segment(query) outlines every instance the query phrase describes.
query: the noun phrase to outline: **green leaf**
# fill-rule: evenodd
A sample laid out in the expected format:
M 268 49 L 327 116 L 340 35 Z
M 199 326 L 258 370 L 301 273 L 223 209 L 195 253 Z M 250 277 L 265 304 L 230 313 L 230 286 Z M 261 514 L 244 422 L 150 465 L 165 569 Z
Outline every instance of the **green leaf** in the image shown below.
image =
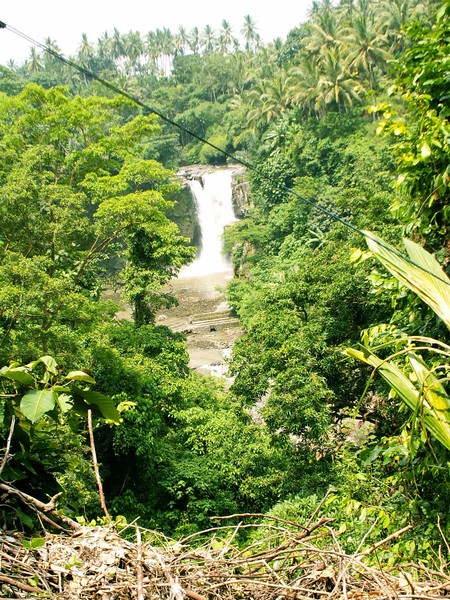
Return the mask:
M 82 381 L 95 384 L 96 383 L 94 379 L 89 375 L 83 371 L 70 371 L 64 379 L 69 380 L 73 380 Z
M 57 402 L 63 414 L 66 413 L 72 409 L 74 403 L 73 398 L 69 395 L 64 393 L 60 393 L 62 394 L 57 395 Z
M 33 370 L 38 364 L 44 364 L 48 372 L 52 375 L 58 375 L 57 362 L 52 356 L 46 355 L 28 364 L 27 367 Z
M 421 358 L 411 353 L 409 357 L 410 362 L 421 386 L 421 390 L 423 395 L 423 409 L 430 413 L 430 417 L 434 418 L 433 431 L 434 435 L 450 450 L 450 400 L 443 386 L 432 371 L 430 370 Z
M 23 547 L 29 550 L 36 549 L 44 546 L 46 541 L 42 538 L 32 538 L 31 541 L 25 540 L 24 539 L 22 543 Z
M 368 235 L 367 246 L 389 271 L 400 281 L 415 293 L 432 308 L 435 313 L 443 320 L 446 325 L 450 330 L 450 280 L 435 258 L 419 245 L 405 238 L 404 243 L 410 259 L 419 266 L 411 263 L 399 255 L 398 251 L 371 232 L 364 232 Z
M 431 154 L 431 150 L 428 144 L 426 143 L 424 143 L 421 148 L 421 154 L 422 158 L 426 158 L 430 156 Z
M 104 418 L 111 420 L 116 424 L 119 424 L 120 420 L 120 413 L 118 412 L 113 400 L 107 396 L 99 392 L 84 390 L 78 387 L 74 387 L 73 390 L 76 394 L 82 397 L 88 404 L 92 404 L 98 407 Z
M 28 385 L 34 383 L 34 379 L 30 373 L 28 373 L 26 367 L 17 367 L 13 368 L 9 367 L 3 367 L 0 371 L 0 377 L 4 377 L 22 384 Z
M 33 423 L 37 421 L 42 415 L 50 411 L 55 407 L 56 395 L 52 390 L 32 390 L 24 395 L 21 400 L 20 407 L 25 417 L 29 419 Z
M 422 413 L 423 422 L 430 433 L 441 443 L 450 450 L 450 422 L 446 422 L 442 415 L 437 418 L 435 409 L 430 406 L 429 402 L 423 402 L 424 395 L 417 389 L 406 375 L 392 362 L 389 359 L 383 360 L 378 357 L 367 348 L 362 348 L 361 351 L 353 349 L 346 349 L 345 353 L 349 356 L 356 358 L 374 367 L 376 370 L 395 391 L 414 413 Z M 411 353 L 410 358 L 414 356 L 418 365 L 419 359 Z M 419 376 L 424 377 L 423 373 Z

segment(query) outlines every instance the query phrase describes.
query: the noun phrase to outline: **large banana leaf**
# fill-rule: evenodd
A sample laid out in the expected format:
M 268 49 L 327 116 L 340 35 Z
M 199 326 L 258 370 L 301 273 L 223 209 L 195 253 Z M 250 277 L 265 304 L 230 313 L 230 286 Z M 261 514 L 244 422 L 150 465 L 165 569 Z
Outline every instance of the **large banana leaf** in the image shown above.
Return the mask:
M 369 248 L 380 261 L 395 277 L 418 295 L 422 300 L 428 304 L 450 329 L 450 280 L 434 257 L 419 245 L 410 240 L 404 239 L 406 250 L 411 262 L 402 257 L 398 251 L 371 232 L 365 232 L 367 236 L 366 240 Z
M 450 450 L 450 399 L 442 383 L 419 356 L 411 351 L 407 353 L 409 361 L 418 383 L 419 389 L 413 384 L 408 375 L 395 364 L 392 357 L 383 361 L 365 346 L 361 350 L 351 349 L 346 350 L 347 355 L 354 357 L 372 366 L 387 382 L 414 413 L 421 415 L 424 425 L 437 440 Z M 413 291 L 432 308 L 450 330 L 450 280 L 434 257 L 416 243 L 405 239 L 404 243 L 410 260 L 404 257 L 395 249 L 371 232 L 366 232 L 368 247 L 380 261 L 396 278 Z
M 360 360 L 374 367 L 390 386 L 409 407 L 415 413 L 420 413 L 425 426 L 437 440 L 450 450 L 450 400 L 442 385 L 419 357 L 412 353 L 408 355 L 411 363 L 421 385 L 421 390 L 417 389 L 406 374 L 394 363 L 388 359 L 383 360 L 364 347 L 360 350 L 349 348 L 345 351 L 347 355 Z
M 422 405 L 427 412 L 436 422 L 436 428 L 439 428 L 446 438 L 450 441 L 450 399 L 443 385 L 436 376 L 434 372 L 430 371 L 425 362 L 418 356 L 412 353 L 408 353 L 409 361 L 416 375 L 421 387 Z

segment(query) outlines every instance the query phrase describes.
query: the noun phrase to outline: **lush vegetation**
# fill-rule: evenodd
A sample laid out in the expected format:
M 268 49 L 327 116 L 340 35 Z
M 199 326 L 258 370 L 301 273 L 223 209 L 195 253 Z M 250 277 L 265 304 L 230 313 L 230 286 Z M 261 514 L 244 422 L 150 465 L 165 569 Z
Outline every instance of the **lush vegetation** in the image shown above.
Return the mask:
M 3 385 L 2 433 L 10 437 L 12 459 L 2 466 L 3 478 L 46 498 L 60 488 L 64 511 L 90 519 L 99 515 L 95 484 L 89 470 L 83 402 L 97 406 L 96 438 L 109 510 L 173 534 L 207 526 L 212 514 L 269 511 L 289 520 L 308 518 L 316 507 L 336 520 L 344 547 L 354 552 L 365 533 L 370 544 L 409 524 L 414 529 L 377 555 L 379 560 L 436 560 L 450 531 L 447 502 L 450 487 L 448 429 L 448 337 L 446 313 L 425 305 L 394 269 L 386 273 L 366 248 L 360 230 L 370 230 L 398 247 L 404 234 L 434 253 L 445 272 L 449 262 L 448 38 L 450 27 L 448 4 L 407 0 L 345 1 L 336 4 L 313 2 L 308 21 L 293 29 L 285 42 L 261 43 L 251 16 L 246 18 L 241 46 L 225 20 L 219 33 L 194 31 L 106 34 L 93 45 L 83 36 L 76 62 L 127 90 L 184 127 L 182 131 L 145 114 L 130 101 L 118 99 L 85 73 L 72 72 L 53 55 L 33 52 L 24 66 L 11 65 L 0 70 L 0 180 L 0 290 L 1 359 L 6 366 L 0 373 Z M 168 215 L 177 214 L 178 185 L 172 171 L 182 163 L 226 161 L 218 146 L 255 166 L 248 173 L 253 203 L 245 219 L 226 229 L 225 244 L 234 261 L 235 277 L 228 288 L 228 299 L 246 331 L 234 348 L 230 368 L 236 379 L 229 392 L 218 382 L 190 372 L 183 337 L 153 322 L 157 309 L 174 301 L 162 287 L 193 254 Z M 133 311 L 133 322 L 117 322 L 115 306 L 102 298 L 105 287 L 121 288 Z M 400 378 L 416 400 L 410 402 L 396 390 L 349 354 Z M 5 523 L 30 528 L 30 520 L 10 497 L 2 508 Z M 115 402 L 121 415 L 119 427 L 103 405 Z M 441 411 L 430 420 L 425 403 Z M 215 145 L 216 149 L 188 134 L 187 130 Z

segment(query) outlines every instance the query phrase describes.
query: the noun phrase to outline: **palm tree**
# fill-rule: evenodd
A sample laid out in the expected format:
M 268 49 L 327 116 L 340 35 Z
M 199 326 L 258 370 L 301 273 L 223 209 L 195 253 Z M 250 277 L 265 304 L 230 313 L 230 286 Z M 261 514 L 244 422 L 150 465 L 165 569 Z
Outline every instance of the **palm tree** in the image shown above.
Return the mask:
M 119 31 L 115 27 L 114 29 L 110 47 L 111 55 L 114 61 L 120 63 L 123 58 L 125 54 L 124 42 L 122 37 Z
M 252 51 L 256 45 L 256 43 L 259 38 L 256 27 L 256 23 L 250 15 L 246 15 L 244 18 L 244 24 L 241 30 L 241 34 L 242 34 L 245 40 L 245 48 L 247 52 Z
M 252 57 L 252 64 L 256 77 L 263 80 L 275 77 L 279 70 L 279 67 L 277 61 L 277 56 L 271 47 L 264 47 L 259 50 L 259 52 Z
M 315 20 L 311 24 L 312 32 L 310 36 L 305 37 L 304 44 L 307 50 L 316 55 L 341 45 L 344 32 L 344 25 L 335 10 L 327 9 L 316 14 Z
M 307 116 L 312 116 L 315 112 L 315 105 L 318 94 L 320 72 L 317 61 L 313 56 L 303 57 L 302 62 L 298 65 L 293 66 L 289 71 L 289 94 L 292 105 L 300 107 Z
M 362 91 L 361 87 L 358 83 L 351 75 L 345 67 L 339 48 L 335 48 L 327 50 L 321 65 L 321 74 L 317 86 L 318 92 L 315 104 L 315 110 L 322 114 L 328 105 L 337 108 L 340 115 L 343 107 L 346 111 L 349 106 L 352 106 L 354 101 L 360 97 Z
M 414 13 L 416 12 L 413 2 L 410 0 L 381 0 L 378 24 L 380 30 L 386 37 L 390 44 L 393 53 L 401 52 L 405 46 L 405 37 L 403 32 L 405 25 L 411 21 Z
M 194 54 L 198 54 L 200 47 L 200 36 L 199 31 L 197 27 L 194 27 L 191 31 L 189 37 L 189 45 L 191 50 Z
M 175 56 L 184 55 L 185 49 L 189 47 L 189 37 L 185 27 L 179 26 L 178 32 L 174 39 L 174 52 Z
M 288 75 L 284 69 L 280 69 L 274 77 L 263 81 L 254 86 L 249 93 L 247 98 L 251 108 L 247 118 L 249 124 L 256 126 L 259 124 L 266 125 L 281 118 L 285 113 L 290 103 L 289 95 L 288 91 L 289 87 Z
M 165 34 L 163 30 L 157 28 L 154 34 L 154 44 L 155 62 L 158 74 L 165 73 L 165 61 L 164 57 L 165 51 Z
M 94 52 L 94 48 L 89 41 L 86 33 L 82 33 L 81 43 L 78 49 L 78 57 L 83 66 L 88 66 L 89 62 L 92 57 Z
M 149 31 L 147 35 L 144 45 L 146 55 L 148 72 L 153 75 L 156 75 L 158 68 L 158 61 L 159 51 L 155 32 Z
M 50 68 L 61 71 L 61 66 L 62 64 L 54 54 L 61 54 L 61 50 L 56 41 L 51 39 L 52 38 L 48 37 L 44 41 L 44 43 L 49 52 L 45 52 L 42 56 L 43 56 L 43 68 Z
M 111 44 L 112 40 L 108 32 L 106 30 L 99 39 L 98 37 L 97 46 L 97 52 L 100 59 L 105 59 L 110 57 L 111 53 Z
M 47 37 L 44 41 L 46 48 L 57 53 L 61 53 L 61 50 L 56 41 L 51 39 L 50 37 Z
M 169 28 L 164 28 L 162 32 L 161 45 L 162 52 L 163 58 L 163 71 L 165 75 L 169 74 L 171 67 L 175 50 L 175 38 L 173 34 Z
M 144 44 L 140 34 L 138 31 L 131 31 L 124 36 L 124 52 L 127 59 L 127 71 L 131 74 L 135 74 L 141 68 L 141 59 L 144 52 Z
M 204 49 L 204 54 L 210 54 L 214 51 L 216 43 L 214 36 L 214 31 L 208 23 L 204 28 L 203 33 L 201 40 L 202 45 Z
M 231 25 L 225 18 L 222 22 L 221 28 L 219 36 L 219 48 L 223 53 L 227 53 L 231 48 L 233 44 L 233 37 Z
M 42 55 L 36 52 L 36 48 L 32 47 L 30 50 L 30 58 L 26 61 L 25 66 L 29 72 L 33 74 L 43 70 L 44 66 L 42 60 Z
M 387 39 L 385 35 L 376 30 L 373 19 L 362 14 L 354 17 L 352 26 L 345 38 L 347 55 L 346 60 L 350 70 L 356 69 L 358 73 L 363 73 L 367 74 L 368 82 L 371 89 L 375 89 L 376 85 L 375 76 L 375 68 L 385 64 L 390 55 L 386 48 L 387 43 Z

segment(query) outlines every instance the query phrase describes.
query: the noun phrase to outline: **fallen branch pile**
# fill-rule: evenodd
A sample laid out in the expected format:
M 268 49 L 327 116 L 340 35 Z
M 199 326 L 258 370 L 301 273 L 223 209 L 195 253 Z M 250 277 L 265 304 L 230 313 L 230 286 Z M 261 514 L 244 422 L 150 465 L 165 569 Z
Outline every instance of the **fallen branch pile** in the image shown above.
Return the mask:
M 121 600 L 126 599 L 149 600 L 165 598 L 180 600 L 187 597 L 196 600 L 226 599 L 281 600 L 285 599 L 406 600 L 450 597 L 450 576 L 443 571 L 430 571 L 425 566 L 410 565 L 394 573 L 369 567 L 364 562 L 367 554 L 377 549 L 348 555 L 341 551 L 329 519 L 323 518 L 305 527 L 277 519 L 272 525 L 242 522 L 237 526 L 222 526 L 192 535 L 178 542 L 172 542 L 153 532 L 132 525 L 124 530 L 135 537 L 136 541 L 127 540 L 112 527 L 84 527 L 70 535 L 46 535 L 44 546 L 27 550 L 18 536 L 2 535 L 0 539 L 0 598 L 29 598 Z M 263 528 L 262 538 L 242 550 L 236 542 L 237 538 L 246 528 Z

